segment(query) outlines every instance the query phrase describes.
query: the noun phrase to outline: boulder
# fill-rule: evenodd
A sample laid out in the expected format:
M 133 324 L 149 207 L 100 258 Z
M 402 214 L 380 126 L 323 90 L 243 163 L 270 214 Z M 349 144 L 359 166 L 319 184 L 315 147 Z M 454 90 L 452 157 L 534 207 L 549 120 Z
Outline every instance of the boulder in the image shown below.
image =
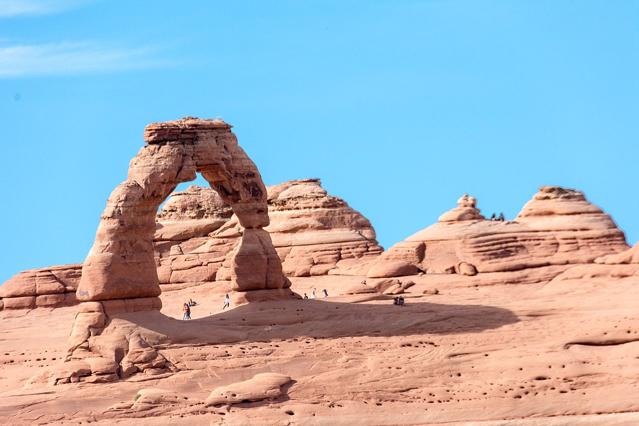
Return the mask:
M 285 375 L 276 373 L 261 373 L 248 380 L 220 387 L 212 391 L 206 401 L 206 406 L 227 405 L 238 404 L 238 403 L 259 401 L 267 399 L 274 399 L 280 397 L 283 393 L 282 387 L 291 382 L 291 378 Z
M 393 277 L 415 275 L 421 271 L 413 264 L 399 260 L 390 260 L 388 261 L 375 264 L 369 269 L 367 276 L 371 278 Z

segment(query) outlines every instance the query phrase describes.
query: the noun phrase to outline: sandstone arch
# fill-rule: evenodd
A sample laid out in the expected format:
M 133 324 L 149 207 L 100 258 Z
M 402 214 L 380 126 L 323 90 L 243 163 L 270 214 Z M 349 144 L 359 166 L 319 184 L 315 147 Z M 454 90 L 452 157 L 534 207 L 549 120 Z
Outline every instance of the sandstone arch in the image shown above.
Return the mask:
M 230 125 L 220 120 L 206 120 L 188 117 L 180 120 L 149 124 L 144 131 L 145 145 L 131 161 L 127 179 L 115 188 L 108 200 L 97 230 L 95 242 L 84 263 L 76 297 L 82 301 L 103 301 L 116 299 L 157 298 L 161 292 L 159 285 L 152 243 L 158 207 L 180 183 L 194 180 L 198 171 L 232 208 L 244 229 L 242 237 L 233 254 L 232 275 L 234 290 L 243 291 L 284 288 L 289 285 L 282 273 L 282 267 L 269 235 L 263 228 L 269 224 L 266 190 L 256 166 L 239 145 Z M 158 308 L 160 301 L 151 299 L 150 307 Z

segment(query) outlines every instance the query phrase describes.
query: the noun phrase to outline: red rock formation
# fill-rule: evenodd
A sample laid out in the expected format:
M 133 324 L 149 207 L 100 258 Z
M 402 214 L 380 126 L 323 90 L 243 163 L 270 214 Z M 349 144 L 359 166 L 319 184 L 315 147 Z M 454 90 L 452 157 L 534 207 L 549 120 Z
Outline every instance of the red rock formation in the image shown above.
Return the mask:
M 13 277 L 0 286 L 0 300 L 4 309 L 26 309 L 38 307 L 51 307 L 68 306 L 77 303 L 75 292 L 80 279 L 82 264 L 71 264 L 23 271 Z
M 602 264 L 612 265 L 629 264 L 639 264 L 639 243 L 633 247 L 627 250 L 617 254 L 613 254 L 600 257 L 595 259 L 595 263 Z
M 268 188 L 268 206 L 271 223 L 265 229 L 269 232 L 276 250 L 282 262 L 285 275 L 290 276 L 324 275 L 330 271 L 338 272 L 341 266 L 369 260 L 380 254 L 382 250 L 375 239 L 375 232 L 369 221 L 340 198 L 329 195 L 322 187 L 318 178 L 286 182 Z M 160 283 L 179 283 L 230 279 L 230 259 L 227 254 L 234 249 L 241 234 L 241 229 L 235 216 L 213 190 L 192 186 L 185 191 L 174 194 L 159 213 L 155 241 Z
M 122 314 L 159 310 L 162 306 L 153 243 L 158 208 L 179 183 L 195 179 L 197 172 L 201 173 L 238 218 L 241 236 L 234 252 L 229 257 L 234 291 L 274 291 L 284 296 L 284 288 L 290 285 L 282 273 L 280 260 L 264 227 L 269 224 L 266 190 L 256 167 L 239 146 L 230 126 L 220 120 L 204 120 L 188 118 L 171 122 L 151 124 L 145 128 L 146 144 L 130 163 L 128 178 L 113 191 L 101 219 L 94 244 L 82 267 L 82 275 L 76 294 L 81 303 L 74 321 L 64 366 L 48 374 L 52 384 L 65 383 L 90 375 L 87 381 L 112 381 L 140 372 L 156 374 L 170 370 L 172 365 L 152 346 L 164 337 L 144 332 L 144 328 L 132 323 L 127 331 L 113 324 Z M 167 319 L 156 312 L 144 312 L 158 315 L 157 322 Z
M 416 269 L 429 273 L 456 273 L 468 275 L 484 272 L 500 272 L 552 265 L 588 263 L 605 254 L 618 253 L 627 249 L 623 232 L 619 230 L 611 218 L 600 209 L 587 201 L 581 192 L 557 187 L 542 187 L 532 200 L 527 203 L 514 221 L 493 221 L 484 219 L 475 207 L 474 198 L 465 196 L 460 199 L 458 207 L 442 215 L 439 222 L 417 233 L 392 247 L 380 257 L 367 274 L 372 277 L 386 277 L 413 274 Z
M 313 276 L 331 273 L 348 274 L 355 267 L 365 271 L 367 263 L 376 258 L 382 251 L 375 238 L 375 232 L 369 221 L 340 198 L 328 194 L 321 186 L 319 179 L 306 179 L 287 182 L 267 188 L 270 225 L 265 228 L 270 234 L 276 251 L 283 263 L 284 272 L 288 276 Z M 200 283 L 210 281 L 231 279 L 231 254 L 242 236 L 242 229 L 232 209 L 215 190 L 192 185 L 184 191 L 172 193 L 158 213 L 153 243 L 159 283 L 166 284 Z M 12 277 L 11 288 L 18 288 L 29 283 L 20 284 L 30 271 Z M 80 275 L 80 264 L 77 268 L 77 281 Z M 226 267 L 219 271 L 226 258 Z
M 188 118 L 171 122 L 150 124 L 145 130 L 146 144 L 131 162 L 128 178 L 114 190 L 109 198 L 96 235 L 96 240 L 83 266 L 82 276 L 77 292 L 78 299 L 83 301 L 156 297 L 161 294 L 154 256 L 153 238 L 156 228 L 155 218 L 159 207 L 179 183 L 194 180 L 198 171 L 205 178 L 237 215 L 240 225 L 244 228 L 240 239 L 238 255 L 232 261 L 231 274 L 235 290 L 277 289 L 285 286 L 280 261 L 266 232 L 261 229 L 269 224 L 266 202 L 266 191 L 256 167 L 239 146 L 229 125 L 220 120 L 203 120 Z M 251 252 L 250 258 L 242 254 L 247 250 Z

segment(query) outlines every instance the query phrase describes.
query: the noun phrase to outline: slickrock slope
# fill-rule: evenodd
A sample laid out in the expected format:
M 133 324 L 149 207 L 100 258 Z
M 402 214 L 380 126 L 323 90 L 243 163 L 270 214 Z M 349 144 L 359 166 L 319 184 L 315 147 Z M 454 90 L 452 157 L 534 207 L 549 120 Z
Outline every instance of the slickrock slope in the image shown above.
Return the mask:
M 419 271 L 430 273 L 455 273 L 472 276 L 477 273 L 514 271 L 552 265 L 591 263 L 600 256 L 624 252 L 628 247 L 623 233 L 601 209 L 587 201 L 582 192 L 558 187 L 542 187 L 538 193 L 527 203 L 514 221 L 499 221 L 485 220 L 476 207 L 474 198 L 466 196 L 460 199 L 456 208 L 442 215 L 437 223 L 417 233 L 392 247 L 380 257 L 370 269 L 368 275 L 372 277 L 387 277 L 413 274 Z
M 321 186 L 319 179 L 305 179 L 286 182 L 267 188 L 270 225 L 265 228 L 270 234 L 274 246 L 282 262 L 284 274 L 288 276 L 310 276 L 327 274 L 330 270 L 339 271 L 340 266 L 364 265 L 383 251 L 375 239 L 375 232 L 369 221 L 340 198 L 328 194 Z M 228 267 L 224 263 L 228 253 L 234 248 L 241 233 L 237 219 L 214 190 L 192 186 L 185 191 L 173 194 L 157 216 L 158 223 L 154 240 L 160 283 L 168 284 L 223 280 L 230 278 Z
M 635 303 L 639 296 L 639 276 L 624 278 L 589 278 L 536 283 L 528 285 L 452 286 L 444 280 L 473 282 L 478 276 L 428 274 L 410 279 L 416 283 L 405 291 L 406 306 L 393 306 L 391 296 L 344 295 L 339 292 L 360 282 L 363 277 L 327 276 L 292 278 L 292 289 L 300 294 L 310 288 L 328 288 L 329 297 L 312 300 L 287 300 L 235 306 L 222 311 L 222 293 L 204 285 L 162 293 L 162 312 L 128 313 L 113 320 L 113 326 L 130 329 L 135 323 L 147 340 L 151 331 L 169 336 L 174 343 L 157 345 L 154 351 L 136 335 L 129 339 L 126 369 L 155 365 L 124 380 L 108 383 L 89 383 L 109 378 L 115 363 L 90 359 L 67 384 L 49 386 L 32 379 L 51 366 L 57 366 L 67 353 L 67 338 L 78 307 L 44 310 L 0 312 L 0 423 L 16 425 L 43 424 L 76 424 L 197 425 L 226 424 L 409 425 L 422 424 L 514 426 L 639 425 L 639 362 L 639 320 Z M 253 402 L 235 390 L 241 381 L 247 395 L 263 394 L 265 387 L 251 384 L 251 378 L 263 373 L 277 373 L 293 380 L 274 392 L 272 400 Z M 229 407 L 207 406 L 207 398 L 218 389 L 232 390 L 241 400 Z M 191 297 L 199 302 L 192 309 L 193 321 L 181 321 L 181 303 Z M 110 334 L 93 343 L 108 349 Z M 426 294 L 436 281 L 440 294 Z M 103 373 L 90 376 L 91 368 Z M 159 364 L 172 368 L 158 371 Z

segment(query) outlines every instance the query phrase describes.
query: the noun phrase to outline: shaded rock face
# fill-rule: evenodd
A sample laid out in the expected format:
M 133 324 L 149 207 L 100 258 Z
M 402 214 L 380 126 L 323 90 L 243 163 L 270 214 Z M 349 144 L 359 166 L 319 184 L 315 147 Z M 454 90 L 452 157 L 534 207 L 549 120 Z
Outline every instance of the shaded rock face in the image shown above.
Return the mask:
M 240 238 L 242 244 L 249 235 L 262 233 L 261 229 L 269 224 L 266 202 L 266 190 L 256 167 L 240 147 L 229 125 L 220 120 L 205 120 L 187 118 L 177 121 L 151 124 L 145 128 L 145 145 L 131 161 L 127 179 L 112 192 L 101 218 L 94 244 L 83 266 L 81 279 L 76 294 L 80 301 L 158 297 L 160 291 L 153 240 L 156 229 L 156 216 L 159 206 L 180 183 L 194 180 L 198 171 L 205 178 L 235 214 L 245 231 Z M 244 266 L 241 260 L 232 266 L 235 289 L 244 290 L 284 287 L 285 282 L 277 254 L 266 238 L 262 238 L 260 250 L 253 252 L 253 264 L 261 266 L 253 274 L 267 274 L 267 276 L 253 276 L 246 271 L 237 272 Z
M 552 265 L 591 263 L 600 256 L 622 252 L 628 248 L 623 232 L 619 230 L 611 218 L 599 208 L 587 201 L 583 193 L 570 189 L 548 186 L 542 188 L 523 208 L 514 221 L 486 221 L 476 208 L 473 197 L 463 197 L 456 208 L 442 215 L 439 222 L 417 233 L 392 247 L 375 262 L 369 273 L 373 276 L 393 276 L 380 273 L 388 270 L 390 274 L 401 269 L 402 265 L 413 265 L 425 273 L 461 273 L 467 275 L 485 272 L 503 272 Z
M 160 283 L 169 284 L 232 279 L 233 261 L 244 259 L 248 264 L 247 269 L 253 269 L 256 265 L 250 265 L 252 254 L 262 243 L 269 244 L 270 240 L 282 262 L 284 274 L 288 276 L 300 276 L 323 275 L 330 271 L 339 272 L 341 266 L 373 259 L 383 251 L 375 239 L 375 232 L 369 221 L 340 198 L 329 195 L 321 186 L 319 179 L 307 179 L 286 182 L 268 188 L 268 210 L 271 224 L 264 229 L 269 233 L 255 233 L 245 236 L 243 243 L 237 244 L 243 233 L 237 218 L 214 190 L 194 186 L 172 195 L 158 214 L 158 222 L 155 238 L 156 259 Z

